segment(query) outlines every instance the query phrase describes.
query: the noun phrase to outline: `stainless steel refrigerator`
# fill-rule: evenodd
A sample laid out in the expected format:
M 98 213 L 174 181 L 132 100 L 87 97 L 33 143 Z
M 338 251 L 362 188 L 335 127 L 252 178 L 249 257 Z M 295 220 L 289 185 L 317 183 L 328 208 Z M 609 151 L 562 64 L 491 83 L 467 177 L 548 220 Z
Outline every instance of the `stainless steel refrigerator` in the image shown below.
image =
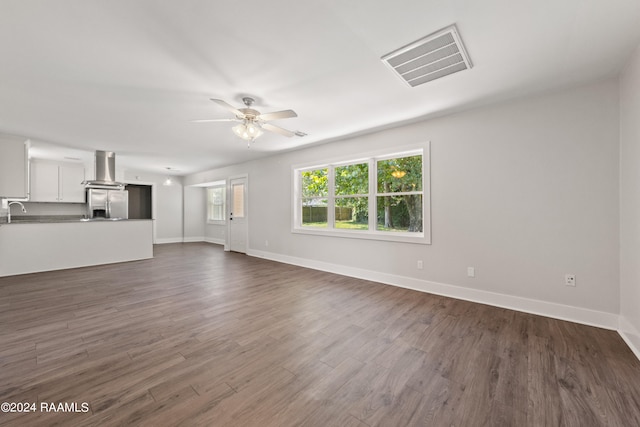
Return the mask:
M 123 219 L 128 219 L 128 191 L 124 190 L 116 190 L 91 188 L 87 190 L 87 214 L 88 218 Z

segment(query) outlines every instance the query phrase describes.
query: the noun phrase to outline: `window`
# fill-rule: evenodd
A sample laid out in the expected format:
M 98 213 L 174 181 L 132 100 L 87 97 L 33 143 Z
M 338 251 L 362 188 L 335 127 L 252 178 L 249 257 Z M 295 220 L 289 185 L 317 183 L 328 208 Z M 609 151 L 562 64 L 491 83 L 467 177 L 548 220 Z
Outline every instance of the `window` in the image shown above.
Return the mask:
M 217 186 L 215 187 L 207 188 L 207 223 L 224 223 L 226 218 L 225 201 L 226 200 L 225 193 L 225 186 Z
M 387 231 L 423 232 L 423 208 L 422 197 L 423 193 L 422 176 L 423 163 L 421 154 L 401 157 L 377 161 L 377 229 Z
M 244 205 L 244 199 L 245 195 L 244 193 L 245 189 L 245 185 L 241 183 L 237 184 L 232 182 L 232 195 L 233 199 L 232 206 L 233 211 L 232 213 L 233 217 L 238 218 L 245 218 Z
M 295 190 L 293 231 L 300 233 L 334 235 L 338 236 L 423 243 L 430 243 L 428 207 L 424 204 L 428 202 L 428 174 L 425 170 L 428 163 L 428 150 L 419 149 L 406 152 L 311 167 L 294 169 L 294 186 Z
M 323 228 L 327 228 L 328 212 L 328 168 L 319 168 L 300 172 L 300 178 L 302 182 L 301 187 L 301 225 L 309 227 Z
M 333 168 L 334 176 L 334 198 L 335 204 L 334 225 L 335 229 L 368 230 L 369 170 L 369 163 L 359 163 L 342 166 L 337 166 Z

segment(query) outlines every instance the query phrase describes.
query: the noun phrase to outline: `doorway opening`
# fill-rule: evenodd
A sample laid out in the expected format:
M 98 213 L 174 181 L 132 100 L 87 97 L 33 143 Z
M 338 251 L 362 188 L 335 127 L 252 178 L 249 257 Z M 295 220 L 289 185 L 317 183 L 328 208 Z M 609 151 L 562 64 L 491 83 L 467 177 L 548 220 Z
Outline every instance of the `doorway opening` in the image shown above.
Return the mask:
M 128 191 L 128 216 L 129 219 L 152 219 L 152 185 L 126 184 L 124 189 Z

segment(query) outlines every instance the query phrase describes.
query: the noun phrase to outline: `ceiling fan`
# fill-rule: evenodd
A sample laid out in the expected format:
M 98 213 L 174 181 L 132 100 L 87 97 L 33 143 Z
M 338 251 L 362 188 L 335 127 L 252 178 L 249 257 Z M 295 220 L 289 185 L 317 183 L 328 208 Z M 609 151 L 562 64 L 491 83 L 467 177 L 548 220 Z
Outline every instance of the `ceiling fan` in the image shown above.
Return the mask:
M 242 108 L 236 108 L 223 100 L 213 98 L 210 100 L 235 114 L 236 118 L 220 119 L 215 119 L 193 120 L 194 123 L 213 122 L 226 122 L 228 121 L 241 123 L 232 128 L 233 132 L 238 136 L 248 142 L 248 146 L 257 138 L 262 135 L 264 130 L 280 134 L 287 137 L 298 136 L 306 136 L 305 133 L 298 131 L 291 131 L 267 122 L 268 121 L 297 117 L 297 114 L 292 110 L 285 110 L 262 114 L 251 107 L 255 99 L 248 97 L 243 97 L 242 100 L 246 107 Z

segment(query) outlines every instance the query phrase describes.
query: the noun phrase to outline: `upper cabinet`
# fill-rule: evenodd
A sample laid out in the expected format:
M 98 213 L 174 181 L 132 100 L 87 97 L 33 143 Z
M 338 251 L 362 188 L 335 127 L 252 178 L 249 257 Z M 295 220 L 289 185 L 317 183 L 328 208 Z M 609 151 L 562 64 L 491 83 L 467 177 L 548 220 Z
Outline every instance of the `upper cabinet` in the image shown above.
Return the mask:
M 85 186 L 81 183 L 86 179 L 84 165 L 61 165 L 59 168 L 59 191 L 60 201 L 65 202 L 82 203 L 86 203 L 86 191 Z
M 31 188 L 30 197 L 30 201 L 35 202 L 44 202 L 85 203 L 86 199 L 84 186 L 82 182 L 85 178 L 85 169 L 83 165 L 72 164 L 68 163 L 56 163 L 45 161 L 33 160 L 31 164 L 31 177 L 30 182 Z
M 28 151 L 29 143 L 27 139 L 19 137 L 6 135 L 0 135 L 0 198 L 23 199 L 28 197 L 29 185 L 28 181 L 29 175 L 28 170 Z

